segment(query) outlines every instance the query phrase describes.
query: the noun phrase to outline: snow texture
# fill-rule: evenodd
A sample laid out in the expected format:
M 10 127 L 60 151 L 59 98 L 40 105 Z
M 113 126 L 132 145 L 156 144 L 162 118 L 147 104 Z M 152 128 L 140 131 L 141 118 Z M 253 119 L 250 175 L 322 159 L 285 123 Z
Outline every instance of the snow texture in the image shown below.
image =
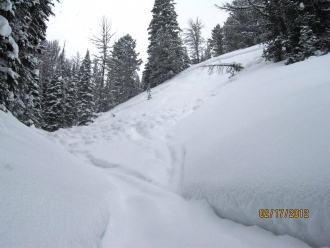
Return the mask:
M 209 101 L 193 115 L 181 122 L 176 129 L 177 134 L 182 137 L 186 150 L 184 170 L 183 192 L 186 197 L 205 198 L 216 211 L 220 217 L 233 220 L 244 225 L 256 225 L 278 234 L 288 234 L 301 239 L 313 246 L 330 246 L 330 152 L 330 118 L 330 72 L 324 67 L 330 63 L 330 55 L 317 58 L 313 57 L 304 62 L 286 67 L 281 63 L 265 65 L 264 63 L 256 64 L 247 64 L 249 68 L 235 77 L 234 81 L 224 87 L 216 98 Z M 259 217 L 259 209 L 309 209 L 309 218 L 275 218 L 265 219 Z M 247 55 L 234 57 L 237 61 Z
M 10 36 L 9 37 L 8 42 L 11 46 L 12 47 L 12 51 L 10 53 L 9 51 L 7 56 L 13 60 L 16 59 L 18 59 L 19 52 L 19 48 L 17 44 L 14 39 Z
M 0 35 L 4 37 L 6 37 L 10 35 L 12 31 L 12 30 L 9 24 L 7 19 L 4 17 L 0 15 Z
M 303 62 L 288 66 L 264 63 L 261 57 L 263 47 L 256 46 L 218 57 L 192 67 L 152 90 L 152 99 L 148 100 L 145 92 L 103 114 L 91 125 L 62 129 L 52 133 L 24 126 L 8 113 L 0 113 L 0 247 L 275 247 L 301 247 L 330 245 L 328 236 L 329 230 L 329 162 L 329 133 L 324 129 L 330 126 L 328 116 L 330 75 L 324 68 L 329 61 L 330 56 L 313 57 Z M 310 219 L 259 219 L 260 208 L 310 208 Z M 199 65 L 216 63 L 220 60 L 225 63 L 242 63 L 245 69 L 229 80 L 229 74 L 211 74 Z
M 11 1 L 9 0 L 2 0 L 0 3 L 0 9 L 4 11 L 8 11 L 12 12 L 12 9 L 13 5 Z

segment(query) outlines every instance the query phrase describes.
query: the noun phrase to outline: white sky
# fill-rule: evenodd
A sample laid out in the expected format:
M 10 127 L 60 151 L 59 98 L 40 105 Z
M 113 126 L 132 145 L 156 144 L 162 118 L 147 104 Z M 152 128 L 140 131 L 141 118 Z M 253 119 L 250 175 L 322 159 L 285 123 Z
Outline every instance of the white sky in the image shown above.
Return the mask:
M 140 53 L 140 57 L 145 62 L 147 58 L 148 36 L 147 29 L 152 17 L 151 11 L 154 4 L 154 0 L 95 0 L 91 1 L 87 0 L 61 0 L 62 3 L 56 3 L 54 9 L 55 17 L 51 17 L 49 23 L 47 33 L 47 39 L 52 40 L 59 39 L 62 47 L 65 40 L 66 42 L 66 54 L 69 59 L 78 52 L 83 56 L 88 48 L 93 55 L 97 52 L 88 38 L 98 34 L 100 20 L 103 15 L 107 18 L 112 21 L 112 31 L 116 31 L 115 40 L 129 33 L 137 42 L 137 46 L 136 51 Z M 203 31 L 204 38 L 210 38 L 212 29 L 218 24 L 222 25 L 228 15 L 224 12 L 216 8 L 214 4 L 221 4 L 228 1 L 224 0 L 176 0 L 175 8 L 178 15 L 178 21 L 181 29 L 187 28 L 187 19 L 198 17 L 202 19 L 206 26 Z M 142 64 L 141 71 L 145 68 Z

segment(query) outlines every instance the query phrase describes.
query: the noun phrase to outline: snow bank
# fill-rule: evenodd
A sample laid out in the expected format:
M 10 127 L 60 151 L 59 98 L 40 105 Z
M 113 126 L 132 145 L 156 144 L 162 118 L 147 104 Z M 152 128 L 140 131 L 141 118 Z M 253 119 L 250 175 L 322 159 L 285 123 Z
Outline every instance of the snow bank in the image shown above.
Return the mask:
M 0 247 L 97 247 L 100 243 L 109 218 L 108 203 L 106 199 L 111 184 L 98 169 L 86 165 L 67 152 L 43 138 L 32 128 L 28 128 L 16 120 L 11 114 L 0 111 L 0 224 Z
M 246 225 L 256 225 L 277 234 L 288 234 L 303 240 L 314 247 L 330 246 L 330 104 L 330 72 L 327 68 L 330 63 L 330 54 L 285 67 L 283 63 L 269 64 L 262 62 L 260 57 L 247 64 L 246 69 L 233 78 L 219 93 L 208 101 L 190 116 L 179 123 L 175 131 L 185 145 L 186 152 L 183 176 L 183 195 L 189 198 L 206 198 L 219 216 Z M 259 209 L 308 209 L 308 218 L 275 218 L 259 218 Z

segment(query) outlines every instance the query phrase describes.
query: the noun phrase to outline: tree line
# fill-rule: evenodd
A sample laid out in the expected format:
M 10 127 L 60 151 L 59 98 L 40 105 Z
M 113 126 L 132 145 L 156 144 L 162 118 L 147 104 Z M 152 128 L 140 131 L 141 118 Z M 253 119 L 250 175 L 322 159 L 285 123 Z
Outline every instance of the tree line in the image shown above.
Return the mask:
M 65 47 L 61 48 L 58 41 L 45 42 L 45 50 L 39 57 L 40 65 L 40 82 L 42 86 L 42 128 L 49 131 L 54 131 L 60 128 L 65 128 L 77 125 L 85 125 L 92 122 L 96 113 L 107 111 L 119 104 L 128 100 L 141 92 L 140 85 L 140 81 L 137 71 L 142 61 L 138 58 L 138 53 L 135 53 L 136 41 L 128 34 L 117 40 L 111 49 L 106 49 L 105 56 L 101 53 L 92 60 L 88 49 L 83 59 L 79 53 L 72 59 L 67 59 L 65 55 Z M 104 17 L 101 22 L 101 26 L 110 24 Z M 110 44 L 102 44 L 107 47 Z M 100 40 L 104 40 L 101 35 Z
M 148 28 L 149 40 L 148 55 L 141 81 L 137 72 L 142 62 L 136 50 L 136 41 L 128 34 L 109 45 L 114 35 L 111 29 L 111 22 L 104 17 L 100 20 L 100 33 L 90 39 L 97 49 L 98 53 L 92 57 L 88 50 L 84 56 L 78 54 L 69 60 L 65 54 L 65 43 L 62 48 L 57 41 L 46 41 L 47 20 L 52 14 L 52 7 L 57 0 L 0 0 L 0 110 L 5 111 L 9 110 L 14 116 L 28 126 L 34 125 L 49 131 L 91 123 L 97 113 L 104 112 L 144 91 L 148 92 L 147 100 L 152 99 L 151 92 L 152 88 L 170 79 L 190 66 L 222 54 L 261 43 L 265 43 L 264 57 L 275 62 L 286 60 L 286 64 L 301 61 L 313 55 L 320 55 L 328 53 L 330 48 L 330 2 L 326 0 L 276 0 L 272 1 L 258 0 L 238 0 L 216 7 L 229 12 L 229 16 L 222 27 L 218 24 L 213 28 L 210 39 L 203 38 L 202 30 L 205 26 L 200 18 L 189 19 L 185 29 L 181 30 L 178 23 L 174 0 L 155 0 L 152 12 L 152 19 Z
M 227 3 L 222 6 L 217 6 L 219 9 L 228 11 L 230 15 L 223 27 L 224 39 L 224 46 L 227 51 L 242 48 L 256 44 L 262 43 L 266 44 L 263 55 L 267 60 L 271 60 L 275 62 L 286 60 L 286 64 L 290 64 L 304 60 L 313 55 L 320 55 L 327 54 L 330 49 L 330 2 L 326 0 L 275 0 L 271 1 L 261 0 L 234 0 L 231 4 Z

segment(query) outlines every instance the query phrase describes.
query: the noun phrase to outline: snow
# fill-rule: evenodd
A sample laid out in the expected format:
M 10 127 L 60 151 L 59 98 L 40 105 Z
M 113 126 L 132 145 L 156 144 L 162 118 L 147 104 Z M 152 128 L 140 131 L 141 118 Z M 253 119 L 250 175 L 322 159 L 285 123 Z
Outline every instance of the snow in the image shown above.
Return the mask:
M 7 56 L 13 60 L 16 59 L 18 59 L 19 49 L 19 48 L 17 44 L 14 39 L 10 36 L 9 37 L 8 42 L 11 46 L 12 47 L 12 51 L 10 52 L 8 52 Z
M 183 193 L 186 197 L 205 198 L 222 218 L 230 219 L 245 225 L 256 225 L 278 234 L 288 234 L 304 240 L 312 246 L 330 246 L 330 182 L 329 178 L 330 166 L 330 118 L 330 72 L 323 66 L 330 63 L 330 55 L 285 67 L 282 63 L 267 65 L 256 65 L 239 74 L 234 81 L 223 88 L 217 97 L 204 104 L 197 112 L 181 122 L 176 128 L 177 135 L 181 137 L 186 149 L 184 172 Z M 266 219 L 259 218 L 259 209 L 282 209 L 309 209 L 309 219 L 276 218 Z
M 11 45 L 12 49 L 12 51 L 8 51 L 7 53 L 7 57 L 13 60 L 16 59 L 18 60 L 19 47 L 18 46 L 14 39 L 10 36 L 12 31 L 12 29 L 9 24 L 7 19 L 4 17 L 0 15 L 0 35 L 4 37 L 9 37 L 7 38 L 9 39 L 4 41 L 7 42 Z M 14 79 L 18 76 L 9 68 L 7 67 L 1 67 L 0 71 L 7 73 Z M 0 4 L 0 8 L 5 8 L 7 3 L 5 2 L 1 3 Z M 6 65 L 7 63 L 3 60 L 0 61 L 0 66 L 2 65 Z
M 147 93 L 143 93 L 97 118 L 94 123 L 87 126 L 62 129 L 52 133 L 24 126 L 8 113 L 0 112 L 0 247 L 289 247 L 330 246 L 326 233 L 329 229 L 329 180 L 326 180 L 329 170 L 327 150 L 329 139 L 327 112 L 330 76 L 324 68 L 328 64 L 330 56 L 322 56 L 291 65 L 265 63 L 261 57 L 263 47 L 256 46 L 211 59 L 202 64 L 241 62 L 245 69 L 229 80 L 229 74 L 209 74 L 208 70 L 200 68 L 201 64 L 193 66 L 162 85 L 152 89 L 152 99 L 147 100 Z M 310 219 L 259 219 L 259 208 L 295 208 L 310 208 Z
M 302 1 L 299 5 L 299 6 L 302 11 L 305 7 L 304 3 Z
M 4 17 L 0 15 L 0 35 L 6 37 L 10 35 L 12 31 L 12 30 L 9 24 L 7 19 Z
M 2 0 L 0 4 L 0 9 L 4 11 L 11 11 L 9 12 L 13 13 L 12 8 L 13 6 L 11 5 L 13 5 L 11 1 L 9 0 Z
M 1 118 L 0 127 L 0 144 L 1 148 L 0 155 L 1 159 L 0 166 L 0 193 L 1 197 L 0 208 L 0 247 L 58 247 L 73 246 L 77 243 L 92 247 L 98 244 L 109 217 L 107 206 L 104 201 L 105 187 L 110 187 L 110 183 L 102 185 L 102 179 L 103 175 L 91 167 L 84 165 L 64 152 L 60 148 L 37 135 L 33 129 L 28 129 L 8 114 L 0 112 Z M 97 182 L 96 178 L 101 178 Z
M 16 81 L 16 79 L 20 76 L 10 68 L 8 67 L 3 67 L 0 63 L 0 72 L 6 73 L 7 74 L 13 79 Z

